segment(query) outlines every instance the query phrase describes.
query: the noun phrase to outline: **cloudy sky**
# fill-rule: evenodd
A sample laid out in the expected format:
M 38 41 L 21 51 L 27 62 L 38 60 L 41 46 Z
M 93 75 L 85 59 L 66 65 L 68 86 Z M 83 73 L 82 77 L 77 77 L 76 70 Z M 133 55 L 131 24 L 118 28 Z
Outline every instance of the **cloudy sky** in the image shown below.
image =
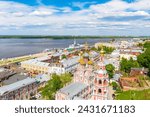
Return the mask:
M 150 36 L 150 0 L 0 0 L 0 35 L 121 35 Z

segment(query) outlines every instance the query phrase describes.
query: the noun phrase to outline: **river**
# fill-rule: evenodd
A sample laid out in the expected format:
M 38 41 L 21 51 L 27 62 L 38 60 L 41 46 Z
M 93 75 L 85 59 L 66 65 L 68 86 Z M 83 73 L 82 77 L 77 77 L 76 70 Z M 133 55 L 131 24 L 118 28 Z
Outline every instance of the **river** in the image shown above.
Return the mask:
M 41 52 L 46 49 L 57 48 L 63 48 L 67 47 L 75 41 L 72 39 L 56 39 L 58 40 L 50 39 L 0 39 L 0 59 L 3 58 L 17 57 L 18 56 L 27 55 L 36 53 Z M 87 41 L 89 44 L 93 44 L 97 42 L 104 42 L 112 40 L 110 39 L 76 39 L 77 43 L 82 44 L 83 44 Z

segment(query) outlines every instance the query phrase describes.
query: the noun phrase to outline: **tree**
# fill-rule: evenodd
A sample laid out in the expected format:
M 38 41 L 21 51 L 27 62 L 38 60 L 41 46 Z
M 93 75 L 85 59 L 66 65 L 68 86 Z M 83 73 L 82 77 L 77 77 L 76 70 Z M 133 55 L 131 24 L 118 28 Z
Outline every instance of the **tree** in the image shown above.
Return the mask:
M 61 82 L 60 76 L 59 76 L 55 74 L 53 74 L 53 76 L 51 77 L 53 77 L 52 81 L 54 82 L 52 82 L 53 88 L 52 86 L 52 91 L 56 92 L 58 90 L 63 87 L 62 80 Z
M 113 78 L 115 68 L 112 64 L 108 64 L 107 66 L 106 64 L 106 69 L 108 73 L 109 77 L 109 78 Z
M 52 100 L 55 99 L 55 93 L 64 86 L 68 83 L 71 82 L 72 78 L 71 74 L 70 73 L 66 73 L 61 75 L 53 74 L 52 73 L 52 77 L 51 80 L 48 81 L 45 87 L 41 89 L 41 93 L 43 98 Z
M 112 86 L 114 90 L 116 90 L 118 86 L 119 85 L 115 82 L 112 82 Z
M 126 73 L 130 73 L 131 69 L 131 68 L 135 68 L 139 67 L 139 63 L 135 60 L 134 61 L 131 57 L 130 60 L 128 60 L 124 58 L 123 57 L 120 63 L 120 70 Z
M 98 50 L 94 47 L 92 47 L 91 50 L 96 51 Z
M 150 64 L 150 48 L 147 48 L 145 52 L 139 55 L 137 59 L 141 66 L 148 68 Z
M 46 99 L 54 99 L 55 97 L 55 95 L 56 91 L 60 89 L 61 87 L 62 89 L 62 83 L 59 76 L 55 74 L 53 74 L 52 77 L 52 79 L 48 81 L 46 86 L 42 89 L 41 88 L 42 92 L 42 94 L 41 92 L 42 96 Z
M 150 41 L 146 41 L 143 46 L 145 48 L 150 48 Z
M 148 47 L 144 53 L 140 54 L 137 58 L 138 63 L 143 67 L 148 68 L 149 70 L 148 76 L 150 76 L 150 47 L 147 45 L 145 46 Z
M 103 48 L 106 54 L 110 54 L 116 49 L 112 47 L 103 46 L 99 46 L 98 49 L 98 51 L 101 51 L 102 47 Z
M 60 58 L 65 59 L 68 57 L 66 55 L 61 55 L 63 56 Z
M 72 78 L 72 75 L 70 73 L 67 73 L 60 75 L 60 79 L 63 85 L 67 84 L 67 83 L 71 82 Z

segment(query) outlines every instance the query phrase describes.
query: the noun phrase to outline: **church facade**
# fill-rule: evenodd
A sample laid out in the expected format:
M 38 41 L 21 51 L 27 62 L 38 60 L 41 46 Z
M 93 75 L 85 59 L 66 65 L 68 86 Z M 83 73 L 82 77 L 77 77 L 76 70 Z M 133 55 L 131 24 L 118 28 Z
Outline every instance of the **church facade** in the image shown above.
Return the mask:
M 102 49 L 101 54 L 99 60 L 100 61 L 95 62 L 90 59 L 90 55 L 88 53 L 84 53 L 80 58 L 79 63 L 80 63 L 77 68 L 75 72 L 74 73 L 73 82 L 65 87 L 61 89 L 56 93 L 55 98 L 57 100 L 107 100 L 108 98 L 108 92 L 109 80 L 107 72 L 105 68 L 104 61 L 104 52 Z

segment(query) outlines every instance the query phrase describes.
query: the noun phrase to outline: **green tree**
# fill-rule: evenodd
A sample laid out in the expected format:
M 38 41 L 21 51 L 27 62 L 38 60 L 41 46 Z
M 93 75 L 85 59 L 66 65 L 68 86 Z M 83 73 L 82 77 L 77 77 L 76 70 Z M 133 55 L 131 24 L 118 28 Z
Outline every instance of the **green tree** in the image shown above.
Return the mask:
M 110 54 L 116 49 L 112 47 L 103 46 L 98 48 L 99 51 L 103 48 L 106 54 Z
M 150 41 L 146 41 L 143 46 L 145 48 L 150 48 Z
M 132 67 L 133 68 L 138 68 L 139 67 L 139 63 L 135 60 L 134 61 L 131 57 L 130 60 L 128 60 L 124 58 L 123 57 L 120 63 L 120 70 L 126 73 L 130 73 Z
M 63 56 L 60 58 L 65 59 L 68 57 L 66 55 L 61 55 Z
M 52 85 L 52 91 L 54 91 L 54 92 L 58 90 L 63 87 L 62 80 L 61 82 L 60 76 L 59 76 L 55 74 L 53 74 L 52 77 L 53 77 L 52 82 L 53 80 Z
M 72 75 L 70 73 L 67 73 L 60 75 L 61 81 L 63 84 L 64 85 L 70 82 L 71 82 L 72 78 Z
M 92 47 L 91 50 L 95 51 L 99 50 L 94 47 Z
M 150 76 L 150 48 L 147 43 L 146 47 L 147 47 L 146 51 L 138 56 L 137 60 L 138 62 L 141 66 L 149 69 L 149 71 L 148 75 Z
M 115 90 L 118 86 L 119 85 L 115 82 L 112 82 L 112 86 Z
M 107 66 L 106 64 L 106 69 L 109 76 L 109 78 L 113 78 L 115 68 L 112 64 L 108 64 Z
M 41 89 L 41 93 L 43 98 L 46 99 L 50 99 L 51 100 L 55 99 L 55 96 L 56 92 L 68 83 L 71 82 L 72 78 L 71 74 L 69 73 L 65 73 L 65 74 L 60 75 L 54 74 L 52 74 L 52 76 L 51 80 L 48 81 L 45 87 Z

